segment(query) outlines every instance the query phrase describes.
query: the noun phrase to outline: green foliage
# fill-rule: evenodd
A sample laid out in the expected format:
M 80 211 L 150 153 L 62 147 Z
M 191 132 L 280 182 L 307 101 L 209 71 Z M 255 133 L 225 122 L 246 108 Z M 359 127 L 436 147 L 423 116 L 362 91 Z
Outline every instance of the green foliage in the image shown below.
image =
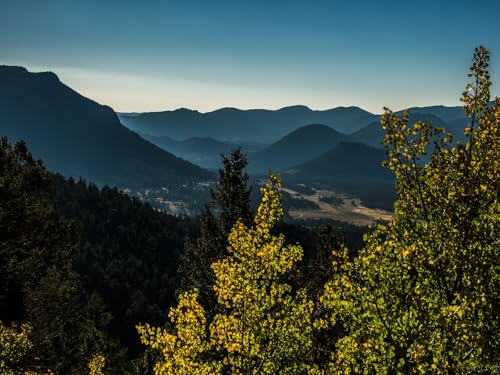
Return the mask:
M 85 367 L 88 357 L 98 348 L 104 351 L 110 349 L 105 332 L 107 321 L 100 324 L 89 315 L 90 309 L 80 287 L 79 277 L 74 268 L 78 253 L 78 232 L 75 224 L 62 218 L 47 198 L 51 185 L 50 176 L 39 161 L 34 160 L 23 142 L 11 147 L 5 138 L 0 138 L 0 319 L 7 322 L 29 322 L 31 329 L 29 336 L 31 349 L 19 364 L 20 368 L 28 368 L 39 371 L 51 369 L 59 373 L 81 372 Z M 95 301 L 93 309 L 100 305 Z
M 178 283 L 176 272 L 178 265 L 178 258 L 181 252 L 185 237 L 194 231 L 192 221 L 184 218 L 178 218 L 156 211 L 152 207 L 122 193 L 118 189 L 107 187 L 99 188 L 82 180 L 75 182 L 71 179 L 66 181 L 58 175 L 54 179 L 55 188 L 52 198 L 61 213 L 66 217 L 78 222 L 80 227 L 79 245 L 81 250 L 76 266 L 82 281 L 82 286 L 87 296 L 97 293 L 111 313 L 109 331 L 111 336 L 120 340 L 132 357 L 142 352 L 140 343 L 136 336 L 135 325 L 137 321 L 146 320 L 156 324 L 161 324 L 165 321 L 164 311 L 175 304 L 175 293 Z M 113 364 L 113 360 L 105 353 L 108 359 L 108 363 Z
M 89 375 L 104 375 L 103 369 L 105 366 L 106 360 L 105 362 L 105 357 L 101 354 L 95 354 L 88 363 Z
M 490 103 L 489 53 L 482 47 L 476 50 L 468 84 L 462 98 L 469 123 L 464 133 L 465 143 L 454 141 L 452 135 L 426 121 L 411 125 L 408 111 L 399 116 L 386 109 L 382 122 L 388 166 L 396 176 L 395 220 L 379 225 L 366 236 L 366 246 L 355 257 L 343 244 L 343 239 L 329 226 L 317 236 L 312 230 L 280 222 L 283 216 L 280 179 L 272 175 L 262 190 L 262 200 L 252 221 L 245 156 L 238 149 L 225 158 L 218 185 L 202 214 L 200 238 L 186 244 L 179 269 L 181 290 L 177 306 L 169 311 L 170 328 L 158 328 L 164 321 L 163 311 L 172 304 L 178 283 L 176 273 L 182 241 L 194 231 L 190 220 L 170 217 L 113 189 L 52 176 L 29 153 L 23 142 L 11 147 L 4 137 L 0 141 L 0 371 L 5 374 L 50 372 L 63 373 L 146 373 L 169 374 L 260 373 L 265 374 L 342 373 L 455 373 L 494 372 L 500 367 L 500 273 L 500 100 Z M 153 324 L 137 325 L 141 342 L 149 347 L 144 356 L 130 365 L 109 335 L 120 338 L 135 356 L 137 339 L 131 333 L 134 322 L 145 320 Z M 284 231 L 291 240 L 306 240 L 316 251 L 302 266 L 304 251 L 299 245 L 285 241 Z
M 340 323 L 334 327 L 326 324 L 330 314 L 329 310 L 322 304 L 322 298 L 325 284 L 334 277 L 334 272 L 338 272 L 338 267 L 342 262 L 347 254 L 347 249 L 344 244 L 344 240 L 341 234 L 330 225 L 325 225 L 320 232 L 316 240 L 315 246 L 316 252 L 315 257 L 309 260 L 305 274 L 305 278 L 308 294 L 314 303 L 313 317 L 315 328 L 313 331 L 313 363 L 320 365 L 329 362 L 329 355 L 331 348 L 335 346 L 336 340 L 344 334 L 344 330 Z M 338 266 L 333 269 L 333 265 Z
M 40 162 L 34 160 L 23 143 L 18 143 L 12 148 L 4 137 L 0 141 L 0 272 L 0 318 L 9 321 L 28 321 L 32 326 L 31 338 L 33 347 L 32 352 L 39 358 L 44 358 L 40 366 L 48 365 L 58 370 L 67 369 L 77 358 L 75 341 L 78 335 L 73 330 L 74 319 L 78 309 L 77 283 L 72 267 L 77 251 L 74 240 L 77 232 L 72 224 L 62 219 L 42 196 L 43 192 L 49 185 L 48 173 L 44 170 Z
M 488 107 L 489 96 L 488 53 L 482 46 L 475 53 L 470 75 L 473 80 L 462 97 L 470 124 L 465 130 L 467 144 L 453 144 L 451 135 L 429 123 L 418 122 L 410 127 L 408 111 L 397 117 L 388 109 L 381 120 L 386 133 L 384 143 L 388 157 L 387 164 L 396 176 L 397 199 L 394 220 L 386 225 L 379 225 L 373 233 L 368 235 L 366 248 L 351 262 L 347 256 L 334 264 L 336 271 L 331 281 L 326 284 L 323 299 L 324 305 L 331 310 L 330 325 L 346 327 L 347 333 L 338 340 L 331 358 L 330 371 L 340 373 L 464 373 L 498 369 L 500 348 L 499 302 L 500 216 L 500 100 Z M 429 161 L 423 163 L 429 144 L 434 145 Z

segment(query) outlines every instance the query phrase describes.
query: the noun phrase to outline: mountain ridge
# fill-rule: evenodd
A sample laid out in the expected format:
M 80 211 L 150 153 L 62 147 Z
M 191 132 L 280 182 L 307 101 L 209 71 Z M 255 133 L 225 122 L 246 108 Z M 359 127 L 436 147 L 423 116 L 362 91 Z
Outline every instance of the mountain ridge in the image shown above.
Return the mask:
M 214 178 L 211 173 L 176 157 L 145 140 L 121 124 L 117 115 L 109 106 L 102 105 L 81 95 L 70 87 L 66 85 L 52 72 L 33 73 L 22 67 L 2 65 L 0 69 L 0 134 L 8 137 L 12 143 L 22 138 L 36 157 L 42 158 L 48 167 L 67 176 L 88 178 L 100 184 L 110 184 L 118 186 L 161 186 L 195 180 L 201 181 Z
M 155 136 L 165 135 L 177 140 L 184 140 L 195 136 L 202 137 L 208 136 L 224 141 L 271 143 L 278 140 L 288 133 L 305 125 L 317 123 L 330 126 L 341 132 L 353 132 L 369 122 L 374 120 L 376 116 L 358 107 L 341 107 L 325 110 L 312 110 L 308 107 L 300 105 L 281 108 L 277 110 L 257 109 L 242 110 L 235 108 L 222 108 L 214 111 L 203 113 L 191 110 L 180 112 L 178 110 L 157 112 L 127 114 L 122 112 L 118 114 L 123 124 L 133 130 Z

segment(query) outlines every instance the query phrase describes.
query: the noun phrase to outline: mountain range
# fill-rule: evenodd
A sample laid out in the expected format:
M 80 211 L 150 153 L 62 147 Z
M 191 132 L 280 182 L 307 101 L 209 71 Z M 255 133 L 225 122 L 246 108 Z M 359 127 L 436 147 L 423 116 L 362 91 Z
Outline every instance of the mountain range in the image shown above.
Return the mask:
M 385 133 L 381 126 L 379 117 L 378 121 L 374 121 L 352 134 L 349 138 L 353 141 L 358 142 L 378 148 L 382 148 L 382 143 Z M 409 123 L 412 124 L 418 121 L 424 122 L 431 121 L 434 126 L 446 128 L 454 133 L 457 133 L 457 129 L 444 122 L 441 118 L 433 114 L 427 113 L 416 113 L 410 110 L 410 114 Z M 460 130 L 463 131 L 463 126 Z
M 0 66 L 0 136 L 7 136 L 12 143 L 22 138 L 36 157 L 41 158 L 48 167 L 67 176 L 83 177 L 101 184 L 109 184 L 125 187 L 144 187 L 163 186 L 191 181 L 202 181 L 214 178 L 213 174 L 197 166 L 179 158 L 143 139 L 138 135 L 122 125 L 116 113 L 109 107 L 102 105 L 84 97 L 62 83 L 54 73 L 31 73 L 22 67 Z
M 208 137 L 222 141 L 227 141 L 235 143 L 255 143 L 268 144 L 278 141 L 285 135 L 307 125 L 314 124 L 320 124 L 328 126 L 342 133 L 351 135 L 355 134 L 371 124 L 380 122 L 380 115 L 374 114 L 355 106 L 347 107 L 338 107 L 326 110 L 313 110 L 305 106 L 297 105 L 274 110 L 258 109 L 245 110 L 233 108 L 223 108 L 215 111 L 204 113 L 183 108 L 171 111 L 138 113 L 118 113 L 119 117 L 124 125 L 137 132 L 154 136 L 167 136 L 176 140 L 184 140 L 194 137 Z M 415 107 L 409 108 L 411 114 L 421 119 L 429 118 L 440 122 L 444 122 L 452 129 L 463 129 L 466 118 L 462 107 L 430 106 L 426 107 Z
M 203 113 L 187 109 L 181 109 L 170 111 L 145 113 L 119 114 L 121 120 L 123 124 L 133 130 L 155 136 L 168 136 L 177 140 L 182 140 L 194 137 L 209 137 L 225 141 L 249 143 L 270 143 L 276 141 L 288 133 L 308 124 L 323 124 L 334 128 L 338 131 L 346 133 L 352 133 L 370 122 L 376 120 L 376 116 L 358 107 L 339 107 L 323 111 L 311 109 L 305 106 L 297 105 L 274 110 L 259 109 L 245 110 L 233 108 L 224 108 L 211 112 Z
M 0 66 L 0 135 L 5 135 L 13 142 L 22 138 L 36 157 L 42 158 L 48 167 L 67 176 L 84 177 L 100 184 L 109 184 L 121 187 L 153 188 L 214 180 L 216 175 L 206 169 L 215 169 L 220 166 L 220 154 L 225 154 L 240 146 L 249 158 L 248 171 L 255 174 L 264 174 L 270 169 L 281 173 L 285 181 L 329 186 L 358 196 L 376 206 L 389 207 L 394 197 L 394 181 L 391 173 L 380 165 L 385 158 L 381 143 L 384 133 L 380 125 L 380 116 L 356 107 L 339 107 L 318 112 L 303 106 L 286 107 L 275 111 L 262 109 L 246 110 L 227 108 L 205 113 L 185 109 L 151 113 L 122 113 L 117 115 L 111 108 L 84 97 L 64 84 L 52 73 L 31 73 L 22 67 Z M 446 128 L 457 135 L 461 135 L 467 120 L 461 107 L 430 106 L 410 108 L 410 122 L 431 120 L 434 125 Z

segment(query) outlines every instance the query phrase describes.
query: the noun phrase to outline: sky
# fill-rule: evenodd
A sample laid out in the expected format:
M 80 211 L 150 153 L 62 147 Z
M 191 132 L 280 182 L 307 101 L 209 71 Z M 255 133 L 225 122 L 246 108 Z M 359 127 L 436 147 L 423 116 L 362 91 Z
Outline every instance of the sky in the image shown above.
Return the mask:
M 25 66 L 31 71 L 53 71 L 68 85 L 84 95 L 121 112 L 138 112 L 168 110 L 184 107 L 204 112 L 223 107 L 274 109 L 299 104 L 318 109 L 355 105 L 376 113 L 382 112 L 383 105 L 395 109 L 436 104 L 457 105 L 466 82 L 474 47 L 484 44 L 491 52 L 492 95 L 500 95 L 500 56 L 500 0 L 454 1 L 432 0 L 367 1 L 223 0 L 136 1 L 120 0 L 0 0 L 0 64 Z

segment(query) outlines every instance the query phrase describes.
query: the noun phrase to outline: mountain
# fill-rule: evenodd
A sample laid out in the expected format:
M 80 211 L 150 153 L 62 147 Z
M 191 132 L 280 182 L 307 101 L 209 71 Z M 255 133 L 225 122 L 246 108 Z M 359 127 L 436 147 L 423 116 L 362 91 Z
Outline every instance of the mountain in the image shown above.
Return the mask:
M 177 140 L 181 140 L 193 137 L 210 137 L 225 141 L 249 143 L 247 142 L 270 143 L 277 141 L 284 135 L 305 125 L 317 123 L 327 125 L 343 133 L 353 133 L 378 117 L 358 107 L 339 107 L 323 111 L 312 110 L 305 106 L 292 106 L 276 110 L 253 109 L 249 110 L 242 110 L 234 108 L 223 108 L 212 112 L 202 113 L 187 109 L 139 114 L 135 113 L 129 114 L 123 113 L 119 115 L 123 124 L 133 130 L 155 136 L 168 136 Z
M 351 139 L 356 142 L 358 142 L 377 148 L 382 148 L 382 141 L 385 135 L 385 131 L 381 128 L 380 119 L 371 123 L 351 135 Z M 440 118 L 434 115 L 427 113 L 413 113 L 410 109 L 410 119 L 409 123 L 413 124 L 418 121 L 432 121 L 433 125 L 437 127 L 442 127 L 455 133 L 456 129 L 451 129 L 450 124 L 446 123 Z
M 382 167 L 382 161 L 386 159 L 385 151 L 361 143 L 351 142 L 341 142 L 329 151 L 316 158 L 287 170 L 286 174 L 298 176 L 304 179 L 310 179 L 311 181 L 326 182 L 328 181 L 333 182 L 343 178 L 350 179 L 374 178 L 387 179 L 391 179 L 391 174 L 387 169 Z
M 270 169 L 275 170 L 282 170 L 307 161 L 319 156 L 331 149 L 341 141 L 349 137 L 325 125 L 317 124 L 312 124 L 300 128 L 288 134 L 273 144 L 249 157 L 249 170 L 253 172 L 265 172 Z
M 150 141 L 160 147 L 174 154 L 185 153 L 190 153 L 211 154 L 219 152 L 226 152 L 236 145 L 220 141 L 207 137 L 195 137 L 180 141 L 175 140 L 167 136 L 153 136 L 146 134 L 139 134 L 144 138 Z
M 432 115 L 438 117 L 444 121 L 447 122 L 455 120 L 460 119 L 466 118 L 463 107 L 461 106 L 450 106 L 434 105 L 436 106 L 418 107 L 413 107 L 409 108 L 410 114 L 414 114 L 419 115 L 425 114 Z M 402 113 L 400 111 L 398 114 Z
M 283 172 L 284 182 L 305 183 L 309 185 L 333 187 L 337 190 L 358 196 L 366 206 L 392 210 L 395 197 L 394 186 L 394 178 L 392 173 L 389 169 L 382 166 L 382 162 L 386 159 L 385 151 L 361 143 L 351 142 L 340 142 L 336 147 L 314 159 Z
M 0 66 L 0 135 L 6 135 L 11 142 L 21 139 L 25 140 L 34 155 L 43 159 L 48 168 L 68 176 L 84 177 L 101 184 L 110 184 L 122 187 L 149 187 L 160 186 L 211 179 L 212 174 L 167 152 L 143 139 L 122 125 L 114 110 L 84 97 L 62 83 L 55 74 L 49 72 L 43 73 L 32 73 L 21 67 Z
M 139 134 L 145 139 L 173 154 L 204 168 L 210 168 L 212 169 L 221 167 L 221 154 L 228 155 L 234 149 L 240 147 L 245 153 L 250 154 L 258 150 L 262 147 L 258 145 L 237 144 L 237 143 L 219 141 L 209 137 L 195 137 L 180 141 L 175 140 L 167 136 L 153 136 L 146 134 Z

